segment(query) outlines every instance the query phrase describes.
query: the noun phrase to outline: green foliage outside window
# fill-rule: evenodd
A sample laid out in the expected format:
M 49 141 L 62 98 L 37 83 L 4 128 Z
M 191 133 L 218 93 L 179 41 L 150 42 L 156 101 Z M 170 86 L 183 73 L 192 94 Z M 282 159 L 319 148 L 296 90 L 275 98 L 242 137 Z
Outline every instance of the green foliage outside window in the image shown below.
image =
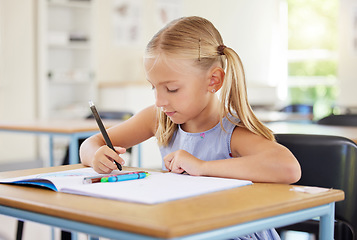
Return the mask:
M 288 75 L 291 76 L 331 76 L 335 77 L 337 74 L 337 60 L 321 60 L 317 61 L 309 60 L 308 61 L 290 62 L 288 65 Z
M 288 89 L 288 93 L 290 100 L 291 104 L 305 104 L 314 106 L 314 118 L 319 119 L 332 113 L 334 104 L 336 99 L 338 95 L 338 88 L 334 86 L 317 85 L 319 86 L 307 87 L 291 87 Z
M 337 52 L 338 30 L 338 0 L 287 0 L 288 6 L 288 50 L 305 50 L 318 49 L 328 50 L 332 52 Z M 336 86 L 322 84 L 320 85 L 312 83 L 305 86 L 297 87 L 294 85 L 288 88 L 288 93 L 290 104 L 309 104 L 314 105 L 314 114 L 315 118 L 320 118 L 331 113 L 335 101 L 338 95 L 338 90 Z M 293 77 L 336 77 L 337 75 L 337 59 L 322 59 L 306 56 L 306 58 L 293 61 L 289 61 L 288 68 L 288 76 Z M 311 82 L 315 80 L 311 78 Z
M 337 31 L 338 33 L 338 18 L 339 0 L 287 0 L 288 4 L 288 41 L 289 49 L 321 49 L 336 50 L 338 38 Z

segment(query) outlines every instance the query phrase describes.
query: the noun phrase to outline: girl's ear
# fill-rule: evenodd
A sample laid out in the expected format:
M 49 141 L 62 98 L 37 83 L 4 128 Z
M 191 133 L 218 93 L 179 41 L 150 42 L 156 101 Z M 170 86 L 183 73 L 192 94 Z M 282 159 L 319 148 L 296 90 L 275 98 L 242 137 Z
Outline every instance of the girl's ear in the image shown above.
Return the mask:
M 209 80 L 208 91 L 214 93 L 218 91 L 222 86 L 224 80 L 225 74 L 224 70 L 222 68 L 218 67 L 217 67 L 213 69 L 212 69 L 211 73 L 209 77 L 210 78 Z

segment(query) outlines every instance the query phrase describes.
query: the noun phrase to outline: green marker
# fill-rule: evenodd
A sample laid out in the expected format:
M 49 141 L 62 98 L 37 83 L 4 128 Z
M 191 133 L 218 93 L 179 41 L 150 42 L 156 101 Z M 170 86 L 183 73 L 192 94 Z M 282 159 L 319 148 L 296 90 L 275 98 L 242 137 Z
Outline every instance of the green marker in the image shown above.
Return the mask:
M 101 180 L 101 182 L 108 182 L 108 177 L 102 177 Z

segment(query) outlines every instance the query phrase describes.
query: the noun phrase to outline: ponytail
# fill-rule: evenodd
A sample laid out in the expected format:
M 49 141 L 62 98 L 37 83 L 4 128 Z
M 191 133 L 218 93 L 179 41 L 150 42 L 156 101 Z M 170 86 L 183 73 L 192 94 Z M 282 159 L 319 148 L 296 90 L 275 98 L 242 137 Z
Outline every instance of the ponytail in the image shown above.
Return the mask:
M 242 62 L 239 56 L 233 49 L 225 47 L 223 50 L 226 60 L 227 65 L 225 78 L 222 86 L 221 93 L 221 114 L 220 112 L 221 118 L 230 114 L 241 121 L 239 125 L 244 127 L 256 134 L 264 137 L 270 140 L 275 140 L 273 132 L 262 123 L 255 115 L 248 102 L 246 82 L 245 79 L 245 75 Z M 219 49 L 220 51 L 220 46 L 217 47 L 219 53 Z M 234 123 L 231 119 L 227 119 L 233 123 Z

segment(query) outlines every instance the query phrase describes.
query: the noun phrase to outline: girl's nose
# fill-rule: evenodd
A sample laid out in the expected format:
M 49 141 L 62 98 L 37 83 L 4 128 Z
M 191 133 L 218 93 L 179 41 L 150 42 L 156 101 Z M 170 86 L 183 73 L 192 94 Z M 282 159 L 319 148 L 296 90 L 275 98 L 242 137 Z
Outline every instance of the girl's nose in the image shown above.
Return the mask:
M 158 91 L 155 91 L 155 99 L 156 97 L 155 105 L 158 107 L 162 107 L 166 106 L 168 101 L 167 100 L 163 95 L 163 94 L 158 93 Z

